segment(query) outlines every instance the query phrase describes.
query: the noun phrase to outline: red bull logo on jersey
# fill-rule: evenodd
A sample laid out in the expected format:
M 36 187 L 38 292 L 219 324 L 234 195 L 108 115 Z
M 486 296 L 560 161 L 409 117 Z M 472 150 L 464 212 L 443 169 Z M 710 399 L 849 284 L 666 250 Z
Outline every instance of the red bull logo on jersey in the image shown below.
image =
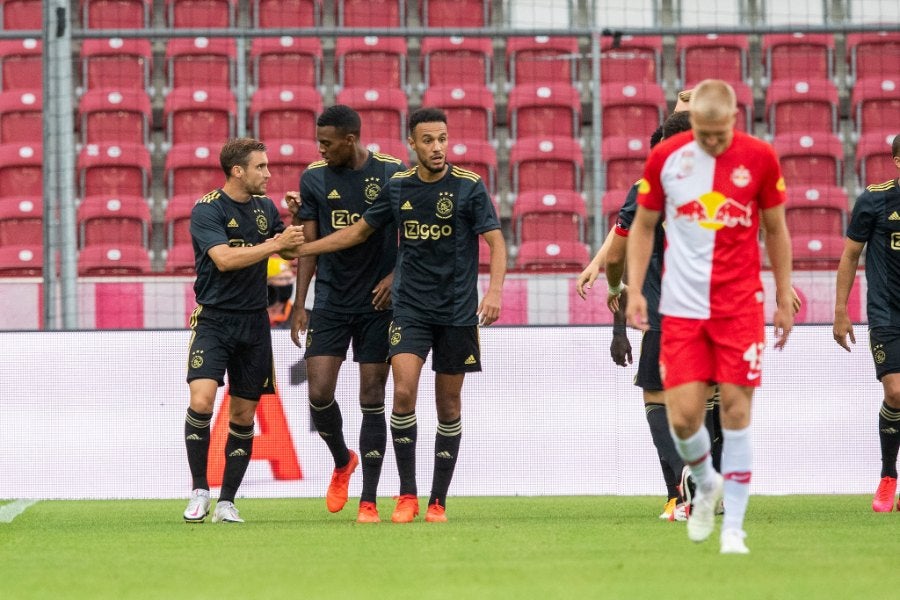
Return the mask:
M 698 198 L 684 203 L 676 208 L 676 217 L 685 218 L 696 222 L 703 228 L 717 230 L 727 227 L 745 226 L 749 228 L 752 224 L 752 215 L 751 208 L 726 197 L 719 192 L 713 191 L 703 194 Z
M 751 180 L 751 174 L 748 168 L 741 165 L 733 170 L 731 177 L 732 182 L 736 187 L 743 188 L 750 184 Z

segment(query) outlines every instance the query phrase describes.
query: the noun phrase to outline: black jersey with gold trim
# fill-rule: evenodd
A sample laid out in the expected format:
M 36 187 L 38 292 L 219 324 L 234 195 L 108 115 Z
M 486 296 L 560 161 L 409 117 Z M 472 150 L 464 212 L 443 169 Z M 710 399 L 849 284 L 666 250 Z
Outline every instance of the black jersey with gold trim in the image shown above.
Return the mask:
M 399 227 L 400 245 L 393 291 L 394 313 L 427 323 L 458 326 L 477 325 L 478 235 L 501 227 L 496 211 L 483 182 L 476 173 L 449 164 L 446 175 L 436 182 L 424 182 L 418 176 L 415 168 L 395 174 L 374 204 L 362 217 L 376 230 L 394 224 Z
M 897 179 L 871 185 L 856 199 L 846 236 L 857 242 L 866 243 L 866 257 L 865 266 L 867 290 L 867 316 L 869 327 L 900 326 L 900 187 Z
M 224 244 L 234 247 L 255 246 L 283 231 L 285 227 L 274 203 L 267 196 L 253 196 L 245 203 L 235 201 L 220 189 L 216 189 L 203 196 L 192 209 L 190 225 L 197 277 L 194 286 L 197 304 L 231 310 L 248 310 L 265 309 L 267 305 L 266 260 L 245 268 L 226 272 L 220 272 L 208 254 L 210 248 Z
M 331 168 L 323 161 L 313 162 L 302 174 L 300 182 L 301 207 L 299 213 L 300 220 L 316 220 L 319 237 L 323 237 L 356 222 L 377 197 L 392 175 L 404 168 L 400 159 L 384 154 L 370 152 L 367 160 L 361 169 Z M 373 311 L 372 292 L 376 284 L 394 269 L 397 253 L 397 241 L 396 228 L 387 228 L 376 232 L 362 244 L 337 252 L 320 255 L 317 259 L 314 309 L 361 313 Z

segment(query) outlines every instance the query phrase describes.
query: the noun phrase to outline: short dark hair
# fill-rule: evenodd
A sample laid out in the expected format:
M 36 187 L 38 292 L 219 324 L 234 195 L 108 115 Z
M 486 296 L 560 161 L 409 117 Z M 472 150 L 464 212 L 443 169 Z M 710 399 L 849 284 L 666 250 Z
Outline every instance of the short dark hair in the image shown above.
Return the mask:
M 663 138 L 663 130 L 662 126 L 658 126 L 655 131 L 651 134 L 649 143 L 651 149 L 657 145 Z
M 408 132 L 412 137 L 416 126 L 421 123 L 426 123 L 443 122 L 446 126 L 447 122 L 447 117 L 444 111 L 435 107 L 422 107 L 411 113 L 408 120 Z
M 892 145 L 892 157 L 900 157 L 900 133 L 893 138 Z
M 267 150 L 265 144 L 253 138 L 233 138 L 228 140 L 223 146 L 220 153 L 220 164 L 227 178 L 231 176 L 231 171 L 234 166 L 241 166 L 246 168 L 249 164 L 249 158 L 251 153 L 256 151 L 263 152 Z
M 359 137 L 361 130 L 361 120 L 359 114 L 353 109 L 346 105 L 338 104 L 326 108 L 318 118 L 316 123 L 318 127 L 324 127 L 331 126 L 338 130 L 344 134 L 352 134 Z
M 663 137 L 666 138 L 670 137 L 678 133 L 691 129 L 690 115 L 690 111 L 678 111 L 671 114 L 663 123 Z

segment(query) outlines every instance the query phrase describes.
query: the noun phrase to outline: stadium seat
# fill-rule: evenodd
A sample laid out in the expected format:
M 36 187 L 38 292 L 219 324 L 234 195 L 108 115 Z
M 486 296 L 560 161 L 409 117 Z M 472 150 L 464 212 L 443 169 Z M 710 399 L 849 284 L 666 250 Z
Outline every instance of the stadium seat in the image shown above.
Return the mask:
M 452 28 L 459 27 L 487 27 L 491 25 L 491 0 L 422 0 L 420 4 L 420 16 L 423 26 L 428 27 Z
M 151 24 L 152 0 L 81 0 L 81 24 L 86 29 L 145 29 Z
M 84 144 L 103 143 L 111 143 L 148 144 L 150 140 L 150 132 L 152 120 L 151 102 L 144 88 L 116 89 L 97 88 L 86 92 L 79 101 L 79 114 L 81 139 Z
M 711 76 L 730 82 L 737 81 L 749 83 L 749 70 L 748 65 L 749 43 L 746 35 L 720 35 L 711 33 L 706 35 L 686 35 L 676 37 L 676 52 L 681 88 L 686 89 Z
M 616 224 L 619 212 L 625 202 L 629 189 L 611 189 L 604 193 L 601 200 L 601 206 L 604 230 L 608 232 Z
M 681 27 L 696 27 L 701 28 L 731 26 L 739 26 L 746 23 L 746 15 L 741 11 L 744 4 L 741 0 L 718 0 L 713 6 L 704 0 L 678 0 L 676 12 L 674 16 Z
M 2 29 L 7 30 L 42 30 L 42 8 L 43 0 L 3 0 L 0 2 L 2 25 Z
M 569 272 L 579 272 L 591 261 L 587 245 L 577 241 L 563 241 L 531 240 L 523 243 L 519 246 L 515 261 L 515 269 L 522 271 Z
M 660 85 L 653 83 L 630 84 L 618 83 L 611 83 L 601 87 L 601 116 L 602 120 L 601 137 L 616 136 L 642 137 L 647 139 L 663 121 L 668 111 L 664 93 Z
M 605 167 L 605 183 L 603 187 L 604 191 L 617 190 L 627 190 L 642 176 L 645 162 L 650 150 L 648 138 L 617 136 L 605 137 L 601 143 L 602 163 Z
M 509 167 L 513 194 L 517 195 L 525 191 L 545 189 L 582 191 L 584 164 L 582 148 L 576 139 L 565 137 L 554 137 L 545 139 L 535 138 L 524 138 L 517 140 L 510 150 L 509 159 Z
M 422 39 L 420 49 L 420 57 L 423 75 L 422 80 L 425 87 L 436 85 L 467 87 L 481 87 L 494 88 L 493 61 L 493 46 L 490 38 L 455 37 L 430 37 Z
M 36 90 L 43 88 L 42 71 L 42 41 L 29 38 L 17 40 L 0 40 L 0 70 L 2 74 L 0 78 L 0 85 L 3 91 L 18 89 Z
M 470 139 L 462 139 L 451 142 L 447 152 L 447 161 L 452 164 L 477 173 L 483 180 L 489 193 L 493 196 L 497 193 L 498 179 L 498 165 L 496 152 L 492 144 L 484 140 Z
M 337 93 L 337 103 L 348 105 L 359 113 L 362 123 L 361 137 L 368 140 L 379 138 L 396 139 L 401 140 L 406 139 L 408 103 L 406 93 L 396 88 L 373 89 L 361 88 L 346 88 Z
M 490 248 L 489 246 L 482 236 L 478 236 L 479 244 L 479 272 L 484 273 L 488 273 L 490 270 Z
M 407 48 L 405 38 L 368 36 L 363 38 L 338 37 L 335 43 L 334 58 L 336 74 L 336 85 L 340 88 L 348 87 L 377 88 L 395 87 L 406 90 Z
M 558 37 L 538 36 L 536 37 L 512 37 L 507 40 L 506 51 L 507 69 L 510 89 L 516 85 L 531 84 L 562 84 L 577 86 L 579 82 L 578 65 L 578 39 L 573 37 Z
M 510 140 L 528 137 L 565 136 L 576 138 L 580 135 L 581 111 L 580 93 L 574 88 L 566 84 L 545 85 L 521 84 L 513 88 L 508 95 L 507 114 L 509 125 Z
M 134 275 L 148 275 L 151 271 L 150 257 L 146 248 L 140 245 L 112 244 L 99 243 L 84 247 L 79 252 L 77 262 L 78 275 L 83 276 L 111 276 Z
M 79 248 L 97 244 L 136 244 L 149 249 L 150 238 L 151 214 L 146 200 L 141 197 L 115 197 L 106 195 L 84 197 L 78 208 L 77 215 Z
M 871 133 L 880 133 L 884 131 L 900 131 L 900 71 L 891 79 L 862 79 L 857 81 L 851 92 L 851 112 L 854 122 L 856 136 L 861 136 Z
M 323 52 L 320 40 L 314 37 L 290 37 L 284 36 L 277 38 L 257 38 L 252 41 L 250 49 L 250 59 L 253 86 L 257 88 L 270 87 L 306 86 L 320 88 L 322 81 Z
M 163 113 L 166 130 L 166 142 L 170 145 L 185 143 L 205 143 L 219 142 L 234 135 L 235 129 L 236 101 L 232 92 L 227 88 L 194 89 L 179 88 L 170 92 L 166 98 Z
M 43 199 L 39 197 L 11 197 L 0 197 L 0 246 L 36 244 L 43 240 Z
M 753 92 L 750 86 L 744 82 L 734 81 L 729 84 L 735 89 L 738 112 L 736 119 L 735 129 L 753 134 L 754 108 L 754 103 Z
M 166 23 L 169 27 L 180 28 L 223 28 L 232 27 L 235 23 L 237 2 L 233 0 L 165 0 L 165 7 Z
M 896 57 L 900 56 L 900 32 L 894 31 L 882 31 L 878 32 L 848 33 L 845 40 L 849 65 L 849 79 L 851 84 L 856 81 L 866 79 L 889 79 L 897 77 Z
M 286 87 L 284 88 L 259 88 L 251 99 L 249 116 L 253 135 L 258 139 L 267 141 L 278 138 L 288 138 L 310 142 L 316 139 L 316 119 L 323 109 L 321 96 L 315 87 Z
M 791 236 L 794 270 L 836 270 L 839 264 L 844 245 L 844 236 L 840 233 L 817 232 L 813 233 L 798 233 L 794 235 L 793 231 Z
M 364 146 L 371 151 L 388 155 L 399 159 L 406 165 L 411 165 L 415 163 L 410 160 L 411 150 L 406 142 L 396 138 L 380 138 L 372 139 L 367 137 L 363 139 Z
M 37 241 L 26 245 L 18 245 L 0 246 L 0 277 L 38 277 L 42 275 L 43 263 L 43 248 Z
M 452 124 L 452 135 L 453 139 L 478 140 L 495 140 L 495 112 L 494 95 L 487 87 L 430 86 L 423 95 L 422 105 L 441 108 L 447 114 L 448 122 Z
M 637 84 L 646 82 L 659 83 L 662 72 L 662 57 L 663 45 L 661 36 L 640 36 L 623 35 L 619 36 L 604 36 L 600 42 L 601 57 L 600 68 L 600 83 L 619 82 Z
M 235 70 L 236 45 L 234 39 L 197 37 L 199 38 L 174 38 L 167 41 L 165 58 L 167 71 L 167 90 L 185 87 L 192 89 L 204 89 L 212 87 L 233 87 Z
M 585 229 L 587 218 L 585 202 L 582 196 L 576 192 L 562 190 L 558 191 L 538 190 L 521 193 L 516 197 L 512 205 L 512 222 L 517 245 L 532 241 L 571 242 L 583 242 L 585 238 Z
M 307 28 L 321 26 L 322 22 L 322 0 L 250 0 L 250 20 L 254 28 Z
M 843 176 L 843 149 L 841 141 L 836 135 L 827 133 L 812 133 L 808 134 L 789 134 L 777 135 L 773 140 L 773 146 L 780 160 L 785 181 L 788 187 L 808 184 L 817 185 L 841 185 Z
M 860 136 L 855 148 L 856 160 L 856 171 L 860 189 L 872 184 L 880 183 L 897 178 L 898 173 L 891 156 L 891 146 L 893 139 L 897 134 L 895 129 L 894 131 L 876 132 Z
M 43 191 L 42 166 L 44 159 L 41 143 L 12 144 L 0 144 L 0 197 L 11 196 L 42 197 Z
M 626 3 L 612 2 L 604 0 L 589 0 L 588 4 L 593 23 L 596 27 L 613 29 L 644 28 L 653 28 L 659 26 L 659 4 L 657 0 L 630 0 Z
M 771 83 L 767 90 L 765 102 L 769 133 L 775 135 L 794 133 L 838 133 L 838 93 L 835 85 L 829 80 L 778 80 Z
M 77 160 L 77 167 L 79 186 L 79 197 L 83 198 L 96 195 L 109 195 L 119 197 L 134 197 L 149 198 L 149 189 L 151 169 L 151 158 L 148 149 L 142 144 L 89 144 L 82 147 Z
M 843 235 L 846 229 L 849 210 L 849 205 L 847 195 L 843 188 L 838 186 L 793 186 L 787 189 L 787 201 L 785 209 L 788 228 L 792 235 L 797 234 L 834 233 Z
M 377 28 L 381 27 L 388 28 L 405 26 L 405 10 L 406 4 L 405 0 L 334 0 L 336 12 L 336 23 L 338 27 L 362 27 Z
M 765 80 L 769 83 L 781 80 L 795 81 L 800 80 L 834 80 L 834 36 L 830 34 L 812 34 L 797 32 L 788 34 L 770 34 L 762 36 L 761 43 L 765 72 Z
M 151 42 L 145 39 L 132 39 L 110 38 L 108 39 L 88 39 L 83 41 L 81 51 L 81 84 L 84 91 L 100 88 L 105 88 L 126 90 L 131 89 L 142 89 L 152 94 L 153 90 L 150 83 L 150 71 L 153 60 Z
M 184 245 L 190 246 L 192 242 L 190 231 L 190 219 L 192 210 L 200 196 L 193 194 L 180 194 L 167 199 L 164 217 L 165 247 L 170 250 L 175 246 Z
M 166 251 L 165 272 L 171 275 L 176 275 L 195 276 L 195 257 L 192 243 L 187 243 L 180 243 L 171 247 Z
M 0 143 L 42 143 L 43 122 L 42 97 L 40 88 L 33 91 L 15 90 L 0 93 Z
M 527 29 L 566 29 L 571 27 L 575 24 L 574 17 L 577 7 L 574 0 L 504 0 L 505 24 L 512 28 Z
M 219 163 L 218 142 L 214 148 L 190 144 L 174 145 L 166 155 L 165 168 L 166 193 L 169 198 L 183 194 L 192 195 L 198 199 L 207 193 L 220 187 L 225 182 L 225 175 Z
M 285 192 L 289 190 L 298 190 L 300 178 L 302 173 L 310 163 L 320 159 L 317 142 L 311 140 L 298 140 L 294 138 L 286 139 L 271 139 L 266 141 L 269 164 L 269 170 L 271 174 L 267 189 L 267 194 L 276 204 L 280 206 Z M 283 213 L 287 212 L 285 205 Z

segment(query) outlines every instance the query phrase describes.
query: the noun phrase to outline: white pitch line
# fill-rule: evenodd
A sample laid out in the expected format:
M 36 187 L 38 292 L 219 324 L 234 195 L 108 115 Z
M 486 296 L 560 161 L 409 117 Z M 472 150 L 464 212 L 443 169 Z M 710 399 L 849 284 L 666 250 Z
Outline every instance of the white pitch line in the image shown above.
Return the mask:
M 14 501 L 0 507 L 0 523 L 10 523 L 18 516 L 31 506 L 39 502 L 38 500 L 14 500 Z

